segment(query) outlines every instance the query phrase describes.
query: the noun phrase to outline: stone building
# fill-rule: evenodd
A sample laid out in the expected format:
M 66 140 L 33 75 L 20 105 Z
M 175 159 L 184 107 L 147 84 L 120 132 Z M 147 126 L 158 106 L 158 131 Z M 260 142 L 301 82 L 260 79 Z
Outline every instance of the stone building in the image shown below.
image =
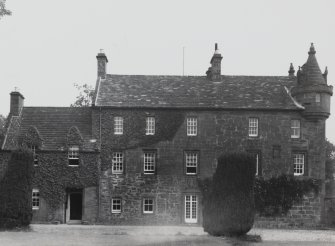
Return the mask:
M 325 123 L 330 113 L 330 99 L 333 87 L 327 85 L 327 70 L 322 74 L 315 56 L 313 43 L 308 53 L 308 60 L 298 71 L 296 76 L 292 63 L 287 76 L 230 76 L 221 74 L 221 64 L 222 56 L 216 45 L 206 76 L 167 76 L 117 75 L 105 74 L 108 60 L 104 52 L 97 55 L 98 75 L 92 107 L 82 108 L 23 107 L 23 95 L 18 92 L 11 92 L 11 107 L 6 137 L 2 145 L 1 155 L 3 170 L 10 151 L 25 142 L 35 153 L 35 174 L 33 196 L 34 222 L 58 221 L 62 223 L 84 221 L 91 223 L 124 224 L 166 224 L 201 223 L 201 196 L 197 180 L 213 175 L 217 165 L 217 158 L 224 153 L 242 151 L 253 153 L 256 160 L 256 175 L 267 178 L 281 174 L 293 174 L 299 178 L 310 177 L 325 180 Z M 318 196 L 306 197 L 304 203 L 291 210 L 287 218 L 288 223 L 313 224 L 322 222 L 324 215 L 324 198 L 325 192 L 324 187 Z

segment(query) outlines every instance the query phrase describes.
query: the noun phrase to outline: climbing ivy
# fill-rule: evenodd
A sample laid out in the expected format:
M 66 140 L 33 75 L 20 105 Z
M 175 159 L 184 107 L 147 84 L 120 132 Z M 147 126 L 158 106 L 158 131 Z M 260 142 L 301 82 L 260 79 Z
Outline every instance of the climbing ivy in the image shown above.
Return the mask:
M 321 181 L 317 179 L 308 178 L 302 179 L 297 178 L 292 175 L 282 175 L 280 176 L 269 179 L 257 178 L 255 184 L 255 203 L 256 209 L 260 215 L 265 216 L 274 216 L 285 215 L 293 207 L 294 203 L 298 203 L 302 201 L 304 196 L 309 194 L 309 193 L 313 192 L 317 195 L 319 192 L 321 185 Z
M 78 167 L 68 167 L 67 152 L 47 152 L 39 155 L 39 165 L 35 167 L 35 173 L 33 183 L 35 188 L 39 188 L 40 195 L 47 203 L 49 207 L 55 210 L 60 204 L 65 203 L 66 196 L 66 188 L 70 188 L 81 189 L 85 187 L 96 186 L 98 181 L 98 168 L 97 153 L 80 153 L 80 163 Z
M 171 141 L 182 124 L 184 120 L 184 113 L 180 111 L 167 110 L 154 112 L 150 113 L 146 113 L 143 111 L 130 110 L 128 111 L 123 111 L 119 114 L 114 115 L 121 116 L 124 118 L 124 129 L 123 134 L 119 136 L 115 135 L 107 140 L 103 141 L 105 143 L 112 146 L 118 146 L 118 148 L 130 149 L 134 148 L 143 147 L 149 147 L 161 141 Z M 155 135 L 145 135 L 146 119 L 149 116 L 155 117 Z

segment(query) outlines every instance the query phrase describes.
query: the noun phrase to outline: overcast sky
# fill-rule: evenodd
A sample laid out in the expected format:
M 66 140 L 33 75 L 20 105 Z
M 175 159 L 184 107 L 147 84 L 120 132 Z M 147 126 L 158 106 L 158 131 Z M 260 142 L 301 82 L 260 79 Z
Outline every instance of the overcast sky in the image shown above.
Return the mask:
M 335 0 L 262 0 L 242 1 L 206 0 L 202 1 L 190 0 L 121 0 L 117 1 L 109 0 L 7 0 L 7 7 L 13 14 L 0 20 L 0 114 L 7 115 L 9 111 L 9 94 L 16 86 L 25 97 L 25 106 L 68 106 L 74 101 L 77 94 L 74 83 L 95 85 L 96 75 L 96 53 L 103 48 L 109 60 L 107 73 L 120 74 L 137 74 L 182 75 L 182 51 L 185 46 L 185 75 L 204 75 L 213 52 L 215 42 L 217 42 L 223 56 L 222 65 L 222 73 L 228 75 L 286 75 L 291 61 L 296 68 L 306 62 L 310 43 L 314 42 L 320 67 L 323 72 L 326 65 L 329 69 L 328 84 L 335 85 Z M 332 115 L 327 122 L 327 137 L 335 144 L 335 98 L 332 102 Z

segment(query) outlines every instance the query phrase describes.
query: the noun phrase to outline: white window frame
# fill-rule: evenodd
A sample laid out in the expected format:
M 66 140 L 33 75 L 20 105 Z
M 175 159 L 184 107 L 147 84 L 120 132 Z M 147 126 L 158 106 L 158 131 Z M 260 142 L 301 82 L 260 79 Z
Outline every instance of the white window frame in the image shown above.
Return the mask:
M 197 223 L 198 221 L 198 197 L 195 195 L 185 195 L 185 200 L 184 207 L 185 205 L 184 217 L 185 223 Z
M 122 199 L 120 198 L 112 198 L 112 205 L 111 203 L 112 213 L 116 214 L 114 213 L 121 213 L 122 209 Z
M 258 137 L 258 125 L 259 121 L 258 118 L 254 117 L 250 117 L 249 120 L 249 124 L 248 135 L 251 137 Z
M 39 189 L 32 189 L 32 209 L 34 210 L 38 210 L 40 206 L 40 200 Z
M 185 153 L 185 169 L 186 175 L 197 175 L 198 173 L 198 163 L 199 159 L 198 156 L 198 152 L 192 151 L 188 151 L 186 152 Z M 195 168 L 195 172 L 190 172 L 189 173 L 188 168 Z
M 152 151 L 144 151 L 143 156 L 143 165 L 144 174 L 155 174 L 156 164 L 156 152 Z
M 305 154 L 303 153 L 294 153 L 293 156 L 293 164 L 294 176 L 300 176 L 304 175 L 305 169 Z
M 292 121 L 291 119 L 291 138 L 300 138 L 301 132 L 301 121 L 297 119 L 293 119 Z
M 68 150 L 68 154 L 69 166 L 71 166 L 75 167 L 79 166 L 79 146 L 75 145 L 71 146 L 70 146 Z M 78 164 L 72 165 L 74 164 L 70 164 L 71 160 L 78 160 Z
M 112 173 L 115 174 L 119 174 L 123 173 L 124 163 L 124 156 L 123 152 L 119 151 L 112 153 Z
M 146 125 L 145 134 L 148 135 L 154 135 L 155 133 L 155 117 L 146 117 Z
M 154 212 L 154 199 L 152 198 L 143 198 L 143 213 L 146 214 L 153 214 Z
M 198 123 L 197 121 L 197 117 L 187 117 L 187 136 L 197 136 L 197 127 Z
M 123 133 L 123 117 L 117 116 L 115 117 L 114 118 L 114 134 L 117 135 L 122 135 Z

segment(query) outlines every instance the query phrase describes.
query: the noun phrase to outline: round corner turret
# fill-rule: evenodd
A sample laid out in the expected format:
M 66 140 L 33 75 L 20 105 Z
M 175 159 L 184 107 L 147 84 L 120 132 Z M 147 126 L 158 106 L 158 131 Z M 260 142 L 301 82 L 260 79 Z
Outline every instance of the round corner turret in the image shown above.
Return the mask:
M 326 119 L 330 116 L 330 101 L 333 94 L 333 87 L 328 85 L 327 84 L 326 73 L 322 74 L 316 59 L 315 54 L 316 53 L 313 42 L 308 53 L 309 54 L 307 62 L 300 68 L 297 74 L 297 85 L 292 88 L 291 95 L 300 103 L 305 107 L 303 114 L 305 118 L 313 120 Z

